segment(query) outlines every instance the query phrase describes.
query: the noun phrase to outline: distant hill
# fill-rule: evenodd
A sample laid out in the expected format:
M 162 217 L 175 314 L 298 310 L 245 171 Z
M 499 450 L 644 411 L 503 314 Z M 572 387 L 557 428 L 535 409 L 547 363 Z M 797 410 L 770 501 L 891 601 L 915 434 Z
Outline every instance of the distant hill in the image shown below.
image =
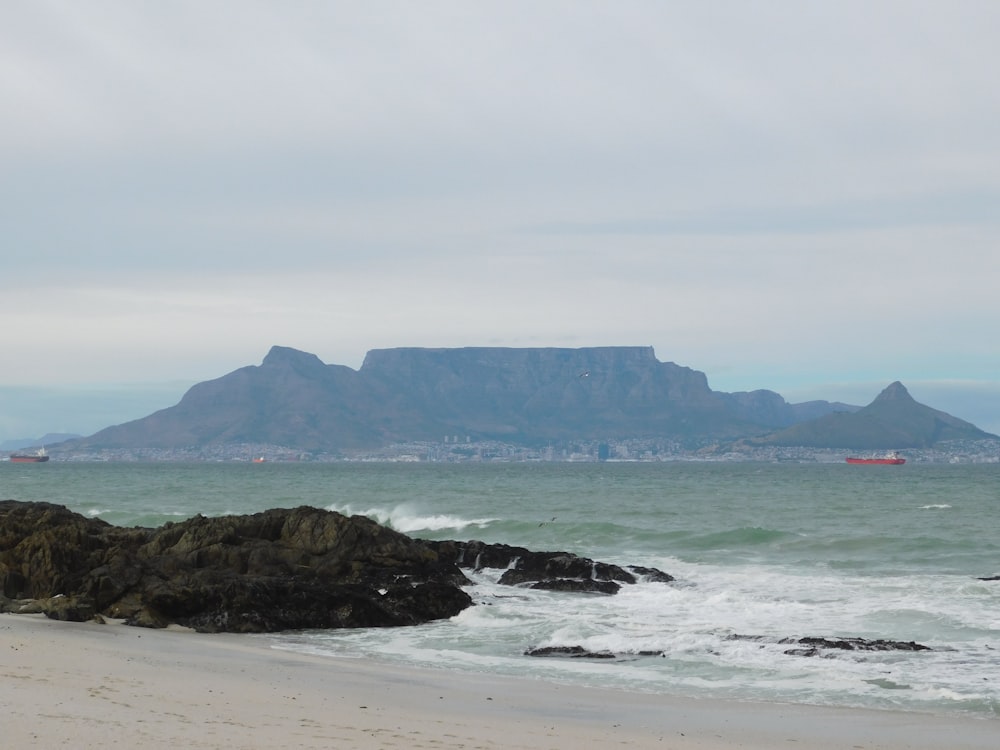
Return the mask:
M 64 441 L 80 438 L 81 436 L 77 434 L 63 433 L 48 433 L 39 438 L 27 438 L 8 440 L 0 442 L 0 451 L 13 451 L 31 448 L 36 448 L 63 442 Z
M 761 435 L 837 411 L 853 411 L 859 407 L 822 401 L 791 405 L 775 392 L 723 393 L 710 390 L 704 373 L 669 362 L 658 362 L 651 347 L 541 348 L 474 347 L 453 349 L 400 348 L 369 351 L 360 370 L 326 364 L 313 354 L 275 345 L 259 366 L 248 366 L 191 388 L 177 405 L 62 446 L 67 449 L 127 448 L 164 449 L 244 443 L 268 443 L 316 453 L 375 448 L 402 441 L 441 441 L 447 436 L 527 445 L 578 440 L 652 437 L 694 442 Z
M 947 440 L 977 440 L 997 437 L 981 430 L 969 423 L 916 402 L 898 380 L 885 388 L 871 404 L 852 413 L 840 412 L 828 414 L 787 428 L 765 437 L 749 441 L 756 445 L 801 446 L 823 448 L 848 448 L 878 450 L 885 449 L 926 448 Z

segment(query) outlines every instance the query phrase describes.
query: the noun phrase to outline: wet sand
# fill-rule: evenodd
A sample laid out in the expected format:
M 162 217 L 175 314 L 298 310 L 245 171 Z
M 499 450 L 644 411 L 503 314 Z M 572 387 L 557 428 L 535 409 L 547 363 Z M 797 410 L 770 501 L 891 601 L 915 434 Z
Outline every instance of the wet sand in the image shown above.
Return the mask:
M 541 681 L 393 666 L 365 659 L 334 659 L 270 649 L 266 639 L 234 635 L 204 635 L 176 630 L 148 630 L 113 624 L 55 622 L 38 615 L 0 615 L 0 709 L 5 747 L 48 747 L 103 748 L 124 743 L 143 748 L 512 748 L 553 750 L 608 747 L 704 750 L 771 750 L 775 748 L 915 750 L 994 750 L 1000 737 L 1000 722 L 902 713 L 690 699 L 557 685 Z

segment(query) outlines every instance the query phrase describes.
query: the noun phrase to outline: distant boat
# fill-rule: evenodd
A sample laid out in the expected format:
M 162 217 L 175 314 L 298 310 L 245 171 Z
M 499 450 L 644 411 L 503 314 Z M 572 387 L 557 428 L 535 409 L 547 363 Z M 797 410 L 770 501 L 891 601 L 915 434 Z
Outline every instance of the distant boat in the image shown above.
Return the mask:
M 13 463 L 37 463 L 49 461 L 49 457 L 44 448 L 42 448 L 34 453 L 20 453 L 11 454 L 9 460 Z
M 252 460 L 253 463 L 264 463 L 266 459 L 263 457 L 254 457 Z
M 847 457 L 846 462 L 850 464 L 866 464 L 889 465 L 901 465 L 906 463 L 906 459 L 899 456 L 897 452 L 893 451 L 882 456 L 860 457 Z

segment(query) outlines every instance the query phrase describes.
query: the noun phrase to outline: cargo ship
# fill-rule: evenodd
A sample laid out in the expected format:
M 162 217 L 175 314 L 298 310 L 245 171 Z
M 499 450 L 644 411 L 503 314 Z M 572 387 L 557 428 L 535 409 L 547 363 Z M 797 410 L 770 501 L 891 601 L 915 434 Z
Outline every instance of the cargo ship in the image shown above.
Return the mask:
M 899 456 L 897 452 L 892 452 L 883 456 L 877 457 L 847 457 L 846 462 L 850 464 L 866 464 L 889 465 L 901 465 L 906 463 L 906 459 Z
M 20 453 L 11 454 L 9 460 L 13 463 L 37 463 L 49 461 L 49 457 L 44 448 L 43 448 L 34 453 Z

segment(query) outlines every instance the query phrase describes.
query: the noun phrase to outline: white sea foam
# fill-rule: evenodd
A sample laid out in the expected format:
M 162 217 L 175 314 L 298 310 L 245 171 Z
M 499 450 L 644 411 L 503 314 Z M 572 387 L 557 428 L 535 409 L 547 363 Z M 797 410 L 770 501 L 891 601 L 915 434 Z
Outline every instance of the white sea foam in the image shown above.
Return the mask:
M 469 573 L 476 585 L 469 589 L 478 604 L 449 621 L 386 635 L 378 631 L 325 635 L 340 648 L 358 649 L 374 656 L 460 669 L 539 676 L 654 691 L 722 694 L 745 698 L 769 695 L 772 699 L 886 707 L 937 708 L 952 704 L 956 709 L 990 713 L 996 697 L 982 691 L 983 668 L 997 670 L 988 642 L 962 644 L 963 625 L 934 610 L 946 582 L 929 577 L 916 591 L 904 581 L 844 576 L 806 577 L 771 567 L 728 568 L 686 564 L 671 569 L 694 579 L 694 585 L 647 583 L 625 586 L 617 596 L 581 596 L 498 585 L 499 569 Z M 828 650 L 813 658 L 788 652 L 801 646 L 784 640 L 811 636 L 835 638 L 852 636 L 916 641 L 934 632 L 943 637 L 932 652 Z M 525 658 L 526 648 L 579 646 L 592 653 L 612 652 L 614 659 Z M 995 597 L 980 602 L 985 609 L 995 609 Z
M 953 507 L 951 504 L 941 503 L 936 504 L 928 504 L 921 506 L 920 505 L 921 509 L 949 509 Z
M 498 519 L 488 517 L 469 519 L 450 514 L 423 514 L 406 504 L 389 508 L 371 507 L 364 509 L 357 509 L 349 505 L 334 505 L 326 506 L 326 509 L 348 515 L 360 515 L 365 516 L 393 529 L 407 534 L 418 532 L 451 530 L 460 531 L 470 527 L 484 528 Z
M 116 517 L 120 515 L 125 515 L 121 511 L 111 508 L 90 508 L 83 511 L 84 515 L 93 518 L 100 518 L 105 517 L 110 518 L 112 522 L 116 522 Z M 191 516 L 190 512 L 183 510 L 166 511 L 164 510 L 157 510 L 148 515 L 158 517 L 187 518 Z M 234 511 L 231 513 L 217 515 L 234 515 L 238 512 Z

